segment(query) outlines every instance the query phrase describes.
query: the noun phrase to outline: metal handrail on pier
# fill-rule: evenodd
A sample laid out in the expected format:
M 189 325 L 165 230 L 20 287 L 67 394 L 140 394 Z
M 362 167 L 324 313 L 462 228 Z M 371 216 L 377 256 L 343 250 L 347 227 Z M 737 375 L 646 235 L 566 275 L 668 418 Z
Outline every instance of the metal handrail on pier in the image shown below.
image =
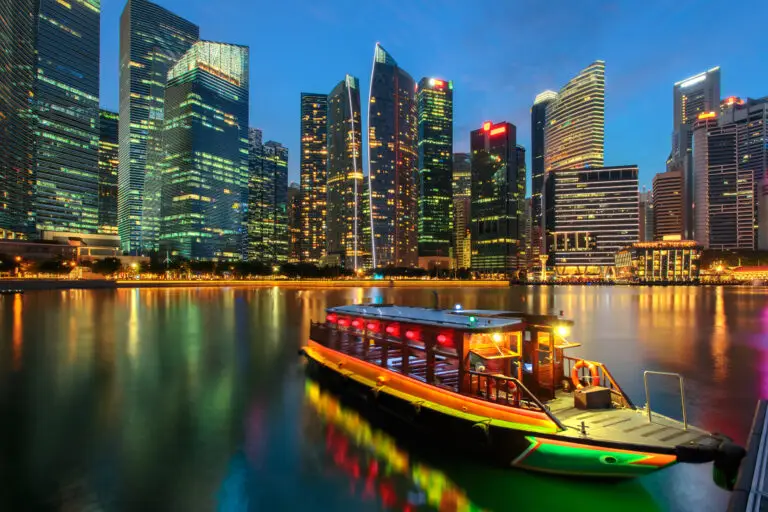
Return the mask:
M 684 384 L 684 379 L 680 373 L 652 371 L 644 371 L 643 375 L 646 398 L 646 408 L 649 422 L 652 422 L 652 413 L 650 399 L 650 394 L 648 384 L 648 375 L 656 375 L 677 377 L 679 381 L 682 413 L 683 418 L 684 430 L 688 429 L 685 399 Z

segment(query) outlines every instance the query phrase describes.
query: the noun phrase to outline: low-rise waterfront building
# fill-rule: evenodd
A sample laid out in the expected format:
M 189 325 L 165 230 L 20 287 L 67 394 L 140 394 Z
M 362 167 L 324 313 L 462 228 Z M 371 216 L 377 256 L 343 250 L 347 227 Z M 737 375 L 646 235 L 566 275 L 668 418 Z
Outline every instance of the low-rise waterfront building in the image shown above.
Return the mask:
M 678 237 L 666 237 L 662 241 L 638 242 L 619 250 L 615 255 L 616 279 L 636 283 L 689 283 L 698 282 L 700 267 L 699 262 L 701 255 L 702 247 L 696 241 L 688 240 L 682 240 Z

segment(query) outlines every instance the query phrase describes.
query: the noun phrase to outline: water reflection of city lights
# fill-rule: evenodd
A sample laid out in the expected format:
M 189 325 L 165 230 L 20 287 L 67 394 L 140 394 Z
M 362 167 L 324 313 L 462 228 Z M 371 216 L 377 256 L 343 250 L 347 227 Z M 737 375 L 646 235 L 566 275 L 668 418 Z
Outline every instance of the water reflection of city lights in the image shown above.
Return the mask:
M 335 464 L 355 480 L 363 484 L 363 496 L 377 496 L 384 507 L 411 510 L 423 503 L 414 503 L 420 500 L 433 509 L 461 512 L 472 512 L 481 510 L 441 471 L 410 459 L 408 453 L 398 447 L 393 438 L 374 428 L 354 410 L 342 406 L 336 397 L 325 391 L 315 382 L 307 380 L 305 386 L 306 400 L 323 422 L 327 424 L 326 444 Z M 394 477 L 402 479 L 412 487 L 416 487 L 418 493 L 398 493 L 395 486 L 397 482 Z M 351 446 L 362 452 L 357 454 Z

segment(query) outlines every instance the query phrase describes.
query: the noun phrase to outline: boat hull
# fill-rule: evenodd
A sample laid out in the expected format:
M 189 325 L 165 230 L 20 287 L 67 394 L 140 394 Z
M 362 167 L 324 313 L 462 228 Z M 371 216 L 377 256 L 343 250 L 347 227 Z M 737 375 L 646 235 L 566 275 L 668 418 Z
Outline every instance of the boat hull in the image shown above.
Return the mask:
M 439 389 L 330 349 L 311 341 L 304 351 L 308 361 L 308 373 L 321 384 L 338 394 L 369 417 L 389 424 L 413 437 L 425 440 L 434 446 L 443 446 L 496 465 L 549 473 L 598 478 L 628 478 L 642 476 L 675 463 L 675 454 L 612 446 L 558 439 L 557 426 L 544 414 L 517 410 L 484 402 Z

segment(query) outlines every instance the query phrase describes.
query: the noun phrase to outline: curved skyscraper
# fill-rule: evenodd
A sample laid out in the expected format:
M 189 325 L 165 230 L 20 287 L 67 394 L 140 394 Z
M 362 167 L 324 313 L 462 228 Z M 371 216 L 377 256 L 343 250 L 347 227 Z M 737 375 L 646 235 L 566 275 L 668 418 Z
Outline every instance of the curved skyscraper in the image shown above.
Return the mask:
M 377 43 L 375 50 L 369 95 L 368 112 L 370 220 L 372 235 L 373 267 L 416 267 L 418 260 L 417 205 L 417 146 L 418 132 L 415 82 L 407 72 L 399 68 L 395 60 Z
M 603 168 L 604 158 L 604 108 L 605 86 L 605 62 L 596 60 L 567 83 L 546 107 L 546 125 L 544 131 L 544 163 L 545 171 L 591 167 Z
M 362 148 L 361 107 L 360 103 L 359 82 L 357 78 L 347 75 L 329 94 L 327 104 L 327 149 L 328 153 L 327 176 L 327 212 L 326 225 L 327 263 L 357 270 L 365 265 L 366 247 L 363 241 L 363 176 L 361 152 Z

